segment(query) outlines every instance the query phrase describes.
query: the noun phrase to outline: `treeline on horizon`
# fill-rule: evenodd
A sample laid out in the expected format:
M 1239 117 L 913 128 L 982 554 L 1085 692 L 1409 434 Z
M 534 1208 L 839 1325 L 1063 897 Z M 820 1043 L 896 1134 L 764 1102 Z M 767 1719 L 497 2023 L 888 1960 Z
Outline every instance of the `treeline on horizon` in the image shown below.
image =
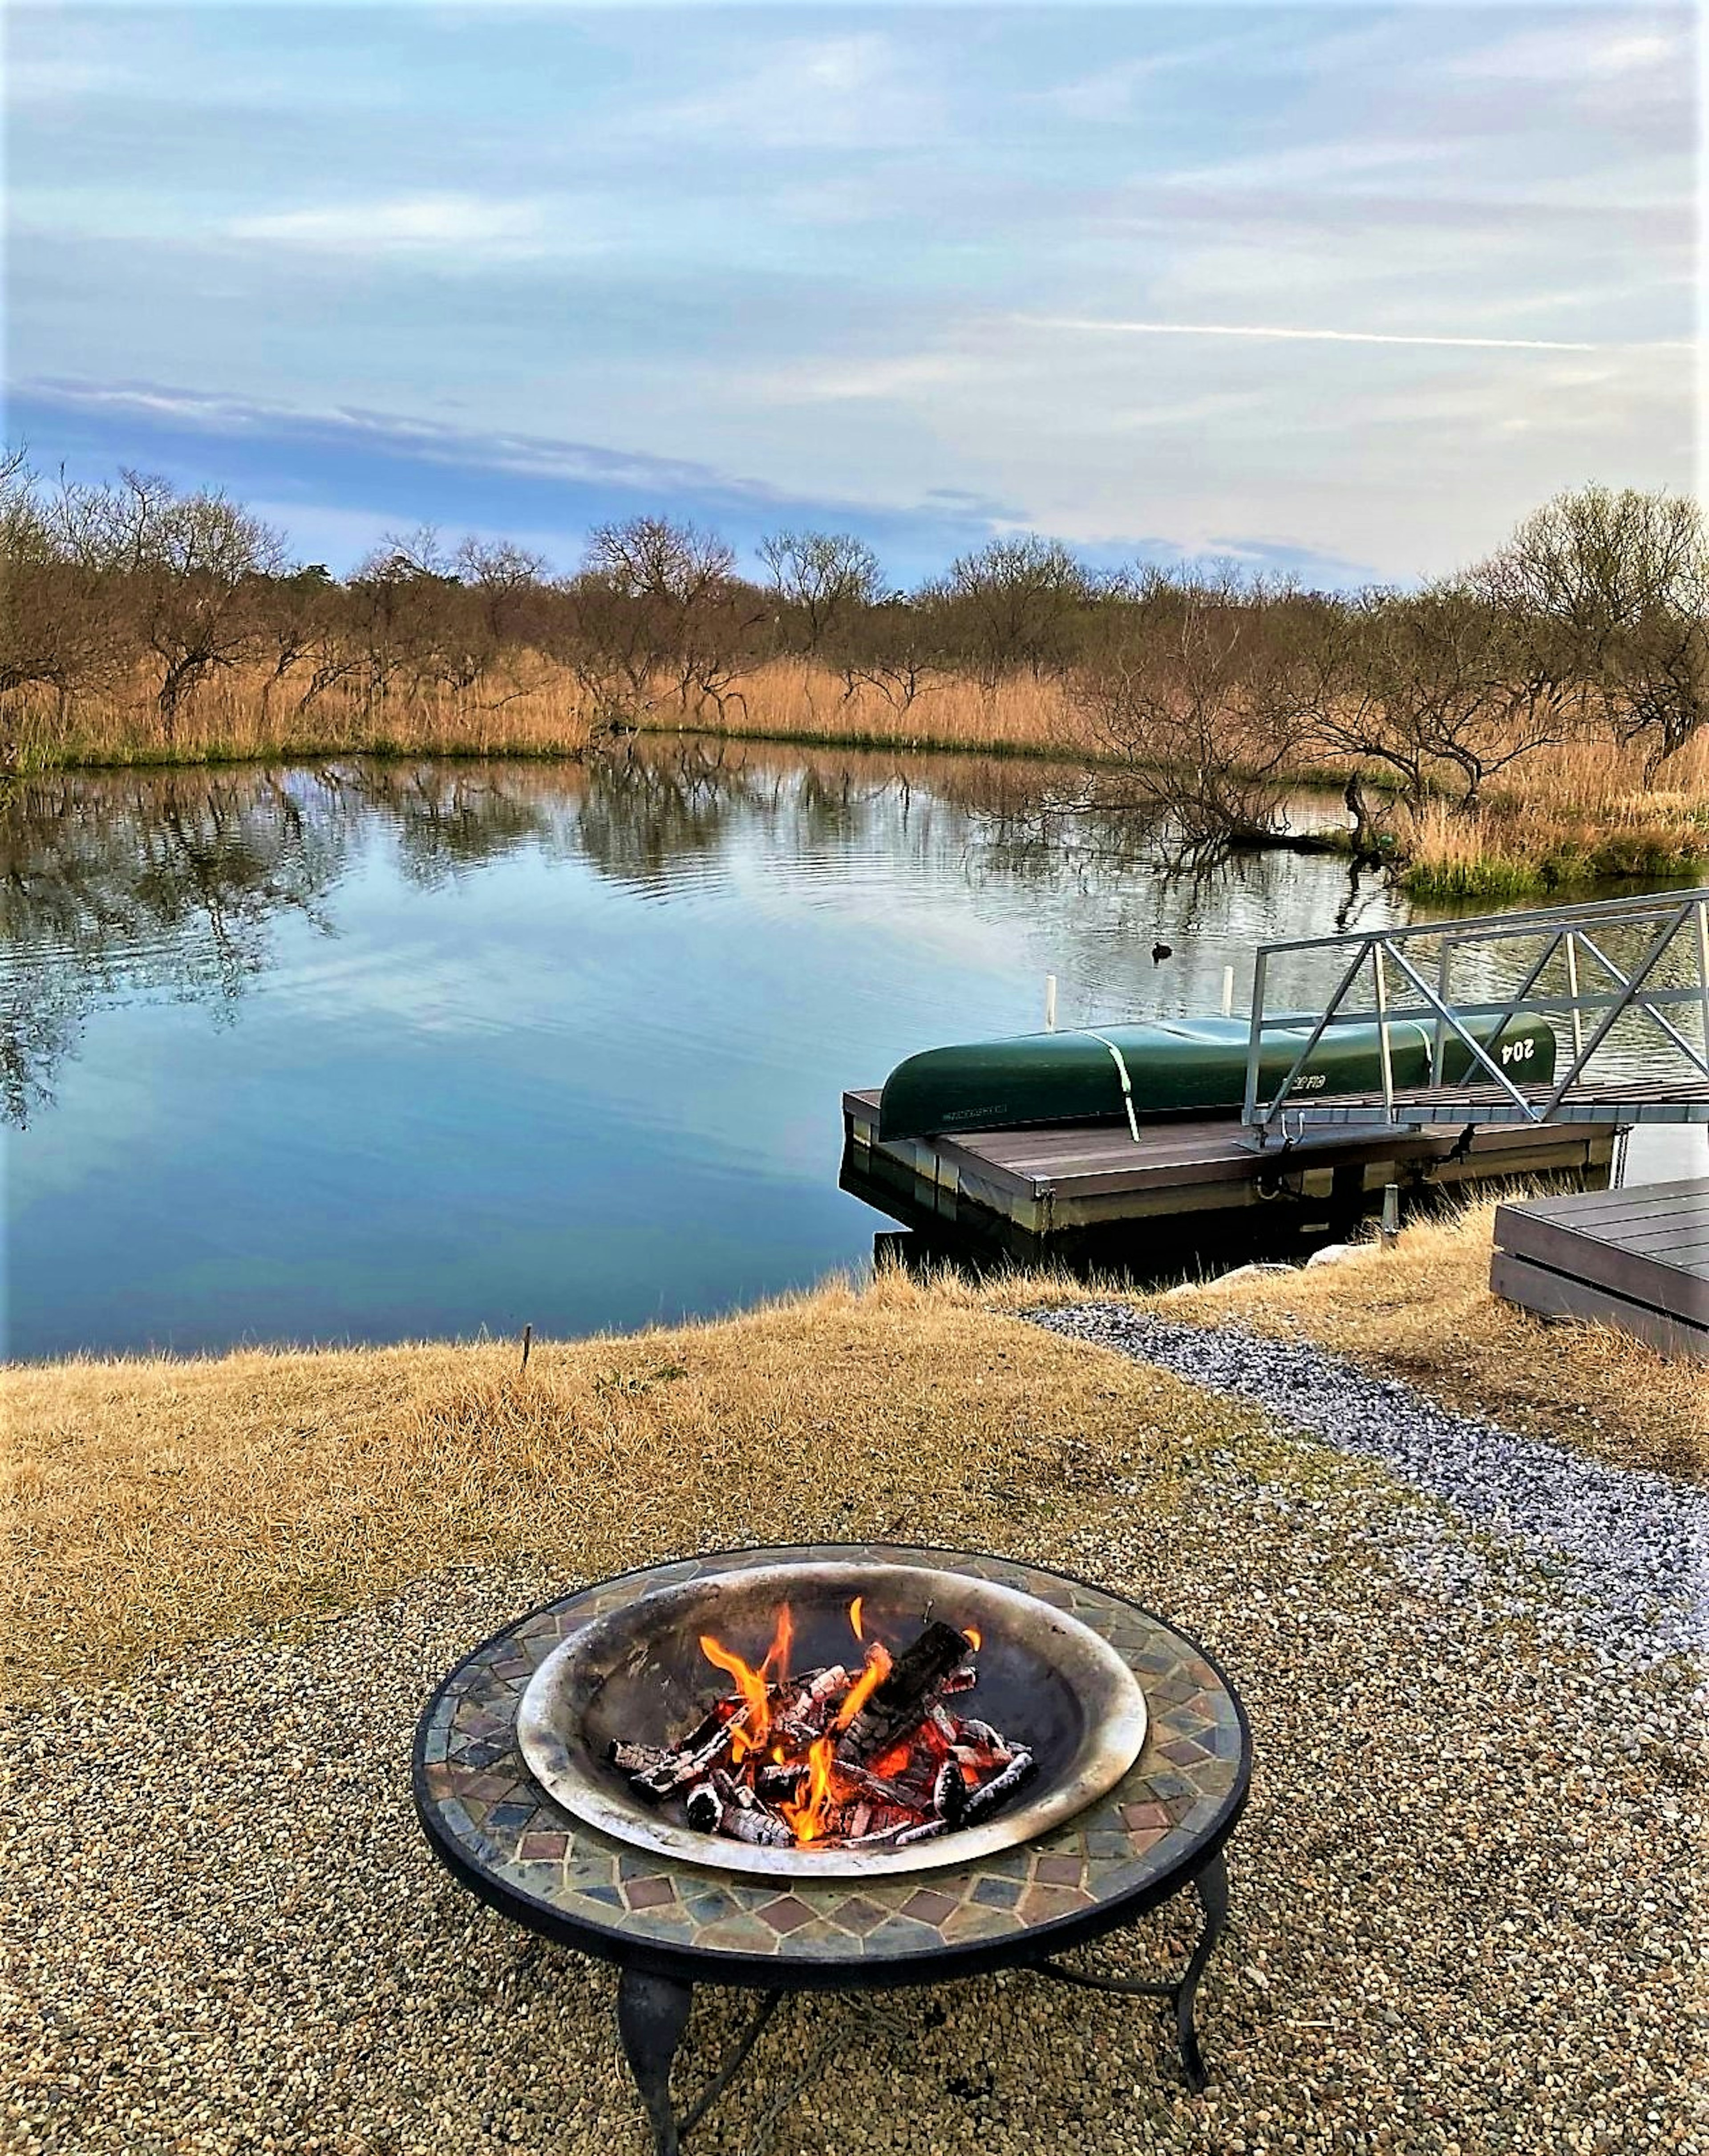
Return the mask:
M 1380 777 L 1405 800 L 1446 796 L 1471 813 L 1490 779 L 1539 748 L 1598 735 L 1640 752 L 1651 783 L 1709 717 L 1709 554 L 1699 505 L 1686 495 L 1588 487 L 1556 496 L 1482 562 L 1419 588 L 1333 593 L 1235 570 L 1094 569 L 1060 542 L 1031 535 L 998 536 L 908 591 L 893 589 L 873 548 L 852 534 L 783 529 L 762 541 L 759 577 L 739 575 L 734 549 L 715 532 L 659 515 L 601 525 L 570 573 L 509 541 L 388 535 L 347 577 L 290 561 L 283 535 L 219 489 L 188 490 L 128 469 L 103 485 L 42 479 L 16 451 L 0 467 L 0 696 L 64 726 L 90 700 L 146 696 L 167 751 L 186 704 L 215 678 L 242 670 L 260 699 L 307 716 L 333 699 L 383 733 L 386 712 L 428 696 L 490 711 L 536 689 L 544 672 L 568 681 L 590 733 L 671 722 L 741 727 L 744 682 L 772 661 L 804 661 L 900 714 L 952 680 L 992 690 L 1019 676 L 1058 685 L 1108 754 L 1137 776 L 1139 798 L 1210 839 L 1262 832 L 1287 772 L 1327 761 Z

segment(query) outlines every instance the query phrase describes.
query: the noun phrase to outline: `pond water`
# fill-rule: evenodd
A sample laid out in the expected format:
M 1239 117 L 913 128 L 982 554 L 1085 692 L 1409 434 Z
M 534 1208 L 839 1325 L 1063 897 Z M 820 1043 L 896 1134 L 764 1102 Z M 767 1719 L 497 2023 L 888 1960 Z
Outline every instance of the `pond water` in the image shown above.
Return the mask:
M 947 1040 L 1037 1029 L 1046 972 L 1060 977 L 1060 1024 L 1216 1009 L 1225 964 L 1247 996 L 1255 942 L 1404 919 L 1404 902 L 1328 860 L 1266 855 L 1194 886 L 1168 876 L 1155 843 L 1080 819 L 1041 835 L 1037 767 L 665 744 L 596 765 L 342 762 L 329 767 L 71 775 L 28 787 L 1 819 L 0 1078 L 4 1083 L 8 1354 L 505 1334 L 567 1334 L 719 1312 L 867 1261 L 881 1219 L 838 1188 L 842 1088 L 877 1082 L 903 1055 Z M 1639 1132 L 1634 1173 L 1706 1173 L 1701 1132 Z

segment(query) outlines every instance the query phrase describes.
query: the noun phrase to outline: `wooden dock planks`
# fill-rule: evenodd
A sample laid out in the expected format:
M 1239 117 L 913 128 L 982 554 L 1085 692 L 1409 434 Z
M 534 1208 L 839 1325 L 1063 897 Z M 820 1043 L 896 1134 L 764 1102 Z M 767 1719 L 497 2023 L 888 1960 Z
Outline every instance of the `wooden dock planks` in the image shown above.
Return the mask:
M 1491 1281 L 1493 1291 L 1539 1314 L 1595 1320 L 1628 1330 L 1670 1355 L 1709 1359 L 1709 1178 L 1502 1204 L 1496 1212 Z

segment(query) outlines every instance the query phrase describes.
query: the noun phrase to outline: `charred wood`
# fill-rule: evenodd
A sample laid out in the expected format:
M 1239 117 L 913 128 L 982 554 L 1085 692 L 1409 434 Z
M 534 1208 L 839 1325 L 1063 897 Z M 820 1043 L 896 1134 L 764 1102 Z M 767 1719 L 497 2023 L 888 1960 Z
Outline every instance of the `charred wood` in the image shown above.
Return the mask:
M 689 1790 L 685 1801 L 685 1814 L 688 1825 L 703 1833 L 714 1834 L 719 1830 L 726 1810 L 723 1799 L 711 1782 L 708 1780 L 697 1784 Z
M 936 1620 L 901 1654 L 839 1740 L 838 1758 L 863 1765 L 911 1732 L 926 1717 L 944 1679 L 967 1658 L 968 1643 L 966 1634 Z
M 1007 1766 L 978 1788 L 968 1793 L 962 1811 L 960 1825 L 968 1826 L 993 1812 L 1027 1780 L 1034 1770 L 1035 1760 L 1030 1752 L 1017 1751 Z

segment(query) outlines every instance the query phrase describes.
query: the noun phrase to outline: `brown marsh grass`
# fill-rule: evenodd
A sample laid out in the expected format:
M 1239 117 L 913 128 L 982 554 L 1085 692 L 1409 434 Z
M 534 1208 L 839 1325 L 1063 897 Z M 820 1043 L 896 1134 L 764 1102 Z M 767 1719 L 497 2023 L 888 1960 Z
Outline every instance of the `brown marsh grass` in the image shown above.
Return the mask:
M 1692 874 L 1709 864 L 1709 737 L 1701 737 L 1670 759 L 1654 787 L 1645 785 L 1640 757 L 1609 742 L 1575 743 L 1540 752 L 1517 767 L 1491 793 L 1481 815 L 1468 819 L 1440 801 L 1404 819 L 1409 887 L 1421 896 L 1496 900 L 1617 876 L 1655 877 Z
M 595 726 L 572 675 L 531 654 L 521 655 L 505 688 L 461 692 L 415 685 L 372 710 L 335 690 L 301 712 L 295 685 L 235 669 L 206 685 L 182 706 L 170 743 L 140 682 L 127 693 L 80 701 L 66 718 L 26 704 L 18 711 L 12 759 L 26 772 L 50 767 L 300 758 L 346 753 L 575 758 L 586 752 Z M 1537 752 L 1512 765 L 1487 788 L 1482 813 L 1468 818 L 1442 801 L 1396 814 L 1408 887 L 1419 897 L 1496 901 L 1610 877 L 1689 875 L 1709 863 L 1709 735 L 1671 757 L 1653 786 L 1645 783 L 1640 752 L 1598 737 Z M 746 675 L 721 714 L 685 711 L 669 696 L 657 702 L 645 731 L 876 752 L 951 752 L 983 757 L 1096 760 L 1102 749 L 1093 721 L 1063 681 L 1019 675 L 988 687 L 965 677 L 931 675 L 911 703 L 901 707 L 867 682 L 849 691 L 842 676 L 810 662 L 778 660 Z M 1310 766 L 1299 781 L 1340 786 L 1344 770 Z
M 23 703 L 15 714 L 14 759 L 26 773 L 62 766 L 119 766 L 293 759 L 350 753 L 562 757 L 581 756 L 589 742 L 590 725 L 571 676 L 536 664 L 526 668 L 503 694 L 464 692 L 440 687 L 414 687 L 370 710 L 357 698 L 332 690 L 302 711 L 297 685 L 269 682 L 264 670 L 233 669 L 204 684 L 180 706 L 170 741 L 145 686 L 80 699 L 63 718 L 44 705 Z

